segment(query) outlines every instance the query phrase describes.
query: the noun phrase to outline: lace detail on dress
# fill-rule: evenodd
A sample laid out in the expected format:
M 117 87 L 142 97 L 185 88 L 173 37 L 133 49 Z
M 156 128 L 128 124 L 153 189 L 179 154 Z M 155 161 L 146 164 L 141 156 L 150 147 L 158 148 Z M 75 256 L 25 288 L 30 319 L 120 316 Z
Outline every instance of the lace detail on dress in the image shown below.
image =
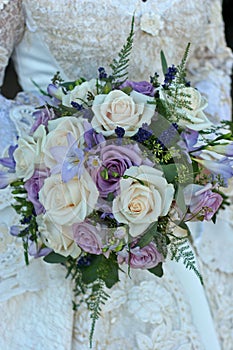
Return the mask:
M 11 236 L 9 232 L 11 226 L 19 224 L 19 217 L 12 207 L 13 199 L 9 186 L 5 189 L 1 190 L 0 197 L 0 278 L 0 301 L 25 292 L 26 291 L 34 291 L 40 289 L 45 278 L 45 269 L 41 269 L 39 262 L 33 259 L 30 264 L 30 269 L 25 264 L 24 255 L 23 251 L 22 240 Z M 35 108 L 24 103 L 31 102 L 32 98 L 27 94 L 21 93 L 14 101 L 8 100 L 0 95 L 0 123 L 3 127 L 0 128 L 0 157 L 10 145 L 15 145 L 17 134 L 22 135 L 24 131 L 28 131 L 32 122 L 32 113 Z
M 4 6 L 8 4 L 10 0 L 0 0 L 0 9 L 1 11 L 4 7 Z
M 155 0 L 151 0 L 146 3 L 136 0 L 122 0 L 120 7 L 118 1 L 104 0 L 100 1 L 90 0 L 81 0 L 77 1 L 67 0 L 62 2 L 42 0 L 35 2 L 23 0 L 28 13 L 30 25 L 28 29 L 39 30 L 52 54 L 70 79 L 81 75 L 89 79 L 96 75 L 98 67 L 104 63 L 107 66 L 120 50 L 130 29 L 130 22 L 135 9 L 135 41 L 131 64 L 131 75 L 140 79 L 152 74 L 157 70 L 161 71 L 160 62 L 158 55 L 159 51 L 163 49 L 170 63 L 178 63 L 188 42 L 192 42 L 191 57 L 196 49 L 200 55 L 210 40 L 211 45 L 210 49 L 213 55 L 218 54 L 215 46 L 222 44 L 223 34 L 220 30 L 214 31 L 215 27 L 209 30 L 208 18 L 210 2 L 199 0 L 192 2 L 177 0 L 159 2 Z M 106 54 L 103 63 L 103 50 Z M 195 16 L 190 16 L 189 13 L 195 13 Z M 93 36 L 93 25 L 96 30 Z M 64 18 L 69 18 L 69 21 L 64 21 Z M 220 1 L 214 0 L 215 5 Z M 93 12 L 93 5 L 96 10 Z M 156 59 L 151 60 L 152 56 Z
M 19 41 L 22 37 L 23 32 L 24 28 L 24 18 L 22 10 L 21 5 L 22 0 L 1 0 L 0 3 L 0 86 L 2 85 L 5 69 L 6 66 L 14 48 L 14 47 Z
M 120 273 L 120 283 L 111 290 L 107 290 L 111 297 L 102 308 L 102 317 L 98 320 L 95 331 L 93 349 L 100 350 L 106 349 L 111 350 L 121 349 L 136 350 L 152 350 L 156 349 L 171 350 L 200 350 L 205 348 L 201 343 L 200 336 L 194 326 L 190 308 L 182 292 L 182 287 L 174 277 L 171 271 L 167 270 L 163 279 L 159 279 L 152 275 L 146 271 L 132 271 L 132 279 L 125 274 Z M 90 325 L 89 315 L 84 306 L 77 311 L 73 340 L 73 349 L 86 350 L 87 348 Z M 126 329 L 130 330 L 126 336 Z M 107 337 L 103 336 L 107 333 Z
M 220 4 L 219 0 L 205 0 L 189 1 L 177 0 L 163 1 L 151 0 L 145 3 L 140 0 L 122 0 L 120 7 L 117 0 L 104 0 L 100 1 L 92 0 L 67 0 L 62 2 L 42 0 L 35 2 L 24 0 L 23 2 L 26 12 L 27 34 L 37 32 L 48 49 L 68 79 L 75 79 L 78 75 L 90 79 L 97 75 L 97 70 L 100 65 L 107 68 L 122 47 L 129 32 L 132 15 L 135 11 L 135 32 L 134 45 L 129 70 L 129 77 L 139 80 L 146 79 L 156 71 L 162 76 L 159 54 L 160 50 L 164 51 L 169 64 L 179 64 L 186 46 L 191 41 L 191 48 L 187 64 L 188 74 L 195 85 L 211 99 L 207 112 L 213 117 L 213 121 L 218 121 L 222 118 L 231 119 L 230 80 L 232 61 L 232 55 L 230 49 L 226 48 Z M 33 36 L 29 37 L 28 41 L 33 40 Z M 192 12 L 196 16 L 189 16 Z M 68 22 L 63 18 L 69 18 Z
M 233 273 L 227 273 L 214 269 L 212 269 L 211 264 L 207 264 L 200 261 L 200 270 L 204 278 L 206 294 L 208 299 L 217 332 L 222 350 L 232 350 L 233 321 L 232 289 Z M 229 247 L 227 248 L 220 248 L 225 250 L 233 247 Z M 232 230 L 230 233 L 232 234 Z

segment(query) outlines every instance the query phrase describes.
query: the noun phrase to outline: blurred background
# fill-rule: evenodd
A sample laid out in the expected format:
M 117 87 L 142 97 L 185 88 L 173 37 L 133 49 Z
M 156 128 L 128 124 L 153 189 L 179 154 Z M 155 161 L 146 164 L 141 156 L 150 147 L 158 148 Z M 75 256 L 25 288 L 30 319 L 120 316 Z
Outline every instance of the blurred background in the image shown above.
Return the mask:
M 17 78 L 14 69 L 11 59 L 7 68 L 6 73 L 4 84 L 1 90 L 4 96 L 11 99 L 15 97 L 15 96 L 21 89 L 17 82 Z M 225 32 L 227 45 L 233 50 L 233 0 L 223 0 L 223 4 L 222 11 L 223 17 L 225 24 Z M 233 99 L 233 87 L 231 93 Z

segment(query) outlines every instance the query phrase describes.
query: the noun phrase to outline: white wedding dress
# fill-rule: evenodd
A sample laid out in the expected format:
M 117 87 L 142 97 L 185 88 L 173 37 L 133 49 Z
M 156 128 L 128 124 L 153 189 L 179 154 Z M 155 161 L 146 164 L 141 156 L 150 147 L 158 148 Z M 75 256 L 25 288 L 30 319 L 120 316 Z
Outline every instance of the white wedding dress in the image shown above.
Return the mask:
M 12 51 L 20 83 L 26 93 L 36 89 L 33 81 L 44 89 L 57 70 L 66 81 L 82 76 L 88 79 L 96 76 L 98 67 L 103 66 L 108 70 L 108 65 L 120 50 L 130 29 L 131 16 L 135 13 L 135 40 L 130 69 L 130 77 L 135 80 L 146 79 L 156 71 L 161 72 L 159 52 L 162 48 L 170 65 L 179 63 L 187 43 L 192 42 L 188 63 L 188 77 L 209 99 L 208 112 L 214 120 L 229 119 L 231 113 L 230 92 L 230 74 L 233 56 L 225 44 L 220 0 L 149 0 L 145 2 L 134 0 L 0 0 L 0 77 L 4 77 L 4 70 Z M 192 271 L 186 270 L 182 263 L 169 261 L 164 264 L 165 276 L 160 279 L 145 271 L 133 271 L 131 279 L 121 273 L 121 281 L 108 293 L 112 296 L 106 303 L 95 330 L 93 350 L 233 350 L 233 259 L 232 216 L 232 206 L 222 216 L 216 224 L 193 225 L 192 230 L 197 261 L 205 282 L 204 288 Z M 0 259 L 1 263 L 0 274 L 0 350 L 89 350 L 90 318 L 83 305 L 75 314 L 72 310 L 72 286 L 70 280 L 65 279 L 65 269 L 61 266 L 49 265 L 40 260 L 32 260 L 29 266 L 25 266 L 21 241 L 9 235 L 9 226 L 17 221 L 17 216 L 10 207 L 11 201 L 9 189 L 0 192 Z M 16 132 L 21 133 L 28 128 L 36 99 L 35 94 L 20 93 L 14 102 L 0 96 L 0 145 L 2 151 L 11 141 L 15 142 Z

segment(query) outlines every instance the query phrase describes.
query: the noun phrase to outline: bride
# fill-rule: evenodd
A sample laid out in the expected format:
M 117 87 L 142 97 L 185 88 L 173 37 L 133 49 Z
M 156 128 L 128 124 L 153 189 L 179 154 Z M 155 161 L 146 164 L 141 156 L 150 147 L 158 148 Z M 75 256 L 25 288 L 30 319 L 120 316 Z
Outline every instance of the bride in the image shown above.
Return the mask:
M 102 66 L 106 68 L 122 47 L 130 28 L 131 16 L 135 14 L 135 37 L 129 73 L 132 79 L 144 80 L 156 71 L 161 75 L 159 52 L 163 50 L 169 63 L 179 63 L 187 43 L 192 42 L 187 66 L 189 79 L 210 100 L 207 112 L 214 122 L 224 119 L 230 119 L 231 112 L 230 93 L 230 76 L 232 56 L 225 43 L 220 0 L 150 0 L 146 1 L 132 0 L 62 0 L 0 0 L 0 84 L 2 83 L 8 59 L 12 54 L 20 84 L 24 90 L 12 102 L 0 95 L 0 141 L 1 151 L 22 132 L 28 128 L 34 107 L 38 102 L 38 93 L 34 83 L 44 89 L 58 70 L 65 81 L 83 76 L 88 80 L 96 76 L 98 67 Z M 233 242 L 230 232 L 231 228 L 231 206 L 220 218 L 216 225 L 193 225 L 193 248 L 205 282 L 203 287 L 192 272 L 186 270 L 182 264 L 171 261 L 165 263 L 165 275 L 161 280 L 144 271 L 135 271 L 131 279 L 122 274 L 119 282 L 109 293 L 111 297 L 104 306 L 95 331 L 93 348 L 97 350 L 113 349 L 164 350 L 232 350 L 233 313 L 232 298 L 233 265 L 229 247 Z M 54 266 L 35 259 L 25 267 L 21 242 L 8 234 L 9 226 L 17 222 L 17 217 L 11 208 L 9 189 L 1 191 L 0 256 L 1 261 L 0 280 L 0 311 L 1 315 L 0 348 L 6 350 L 40 350 L 44 349 L 73 350 L 88 350 L 89 343 L 90 320 L 85 308 L 81 306 L 76 312 L 72 311 L 72 286 L 61 266 Z

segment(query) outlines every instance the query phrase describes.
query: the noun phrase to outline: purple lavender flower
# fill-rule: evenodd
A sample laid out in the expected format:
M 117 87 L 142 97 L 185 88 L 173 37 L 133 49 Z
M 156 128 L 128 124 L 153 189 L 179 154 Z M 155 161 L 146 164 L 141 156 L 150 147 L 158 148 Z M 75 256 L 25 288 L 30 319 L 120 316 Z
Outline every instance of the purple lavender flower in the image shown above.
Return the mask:
M 126 80 L 120 87 L 120 89 L 122 89 L 126 87 L 130 87 L 134 90 L 140 93 L 148 96 L 152 96 L 153 98 L 155 91 L 155 89 L 152 84 L 146 81 L 142 81 L 138 82 Z
M 80 111 L 84 109 L 83 105 L 73 101 L 71 103 L 72 107 L 78 110 L 79 111 Z
M 53 109 L 48 109 L 50 108 L 46 107 L 45 108 L 37 110 L 37 111 L 33 113 L 34 118 L 35 116 L 35 121 L 31 128 L 30 133 L 36 132 L 34 131 L 41 125 L 43 125 L 47 127 L 48 123 L 48 121 L 54 118 L 55 116 Z
M 42 204 L 40 203 L 38 194 L 44 183 L 44 181 L 49 175 L 49 170 L 45 168 L 46 169 L 35 169 L 33 176 L 28 180 L 25 182 L 24 186 L 27 191 L 28 199 L 28 200 L 32 202 L 35 210 L 35 213 L 38 215 L 44 212 L 44 208 Z
M 104 67 L 100 67 L 98 68 L 99 76 L 100 81 L 102 79 L 106 79 L 107 78 L 107 74 Z
M 142 143 L 147 140 L 151 137 L 153 133 L 151 129 L 149 129 L 149 127 L 147 123 L 143 123 L 142 125 L 143 126 L 139 128 L 137 133 L 132 137 L 132 139 L 140 143 Z
M 118 138 L 123 138 L 125 133 L 125 132 L 124 128 L 120 127 L 117 126 L 115 130 L 115 132 Z
M 173 65 L 170 67 L 168 67 L 167 72 L 165 75 L 164 83 L 163 88 L 166 89 L 167 89 L 172 82 L 175 78 L 177 72 L 177 68 Z

